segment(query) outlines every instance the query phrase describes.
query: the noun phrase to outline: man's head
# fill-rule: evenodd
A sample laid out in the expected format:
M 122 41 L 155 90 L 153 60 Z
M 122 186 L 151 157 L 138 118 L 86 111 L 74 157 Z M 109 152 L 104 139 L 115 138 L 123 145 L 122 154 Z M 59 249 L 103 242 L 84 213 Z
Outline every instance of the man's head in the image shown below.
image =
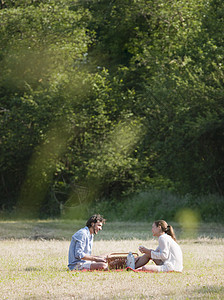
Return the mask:
M 102 225 L 105 224 L 105 220 L 106 221 L 100 214 L 96 214 L 92 216 L 91 216 L 86 223 L 86 225 L 89 229 L 91 233 L 97 234 L 99 230 L 102 230 Z

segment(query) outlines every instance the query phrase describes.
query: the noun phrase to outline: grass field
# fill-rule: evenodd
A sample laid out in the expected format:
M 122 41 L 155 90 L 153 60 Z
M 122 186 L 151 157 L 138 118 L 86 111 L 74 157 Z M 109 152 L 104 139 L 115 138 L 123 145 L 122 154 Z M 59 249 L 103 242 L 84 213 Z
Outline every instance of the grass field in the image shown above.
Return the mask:
M 58 221 L 19 221 L 11 222 L 5 221 L 0 223 L 0 271 L 0 299 L 224 299 L 224 233 L 221 226 L 214 224 L 200 225 L 197 232 L 190 231 L 183 233 L 176 223 L 177 234 L 180 238 L 179 242 L 183 251 L 184 259 L 184 268 L 183 273 L 138 273 L 123 271 L 95 272 L 67 272 L 67 254 L 71 236 L 75 230 L 83 226 L 84 222 Z M 151 248 L 156 247 L 157 241 L 151 237 L 151 224 L 143 223 L 108 223 L 95 239 L 93 253 L 97 255 L 113 252 L 126 252 L 131 251 L 136 252 L 140 243 Z

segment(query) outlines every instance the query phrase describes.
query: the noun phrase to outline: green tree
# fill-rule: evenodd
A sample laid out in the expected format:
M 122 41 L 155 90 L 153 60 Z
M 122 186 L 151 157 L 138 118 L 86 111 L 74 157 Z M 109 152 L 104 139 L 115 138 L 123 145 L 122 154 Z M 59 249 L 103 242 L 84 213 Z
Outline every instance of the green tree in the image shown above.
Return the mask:
M 151 0 L 91 1 L 8 1 L 1 10 L 0 45 L 0 86 L 1 108 L 0 112 L 1 182 L 1 204 L 10 207 L 16 204 L 20 194 L 18 205 L 30 205 L 31 191 L 35 190 L 40 196 L 34 199 L 37 210 L 56 212 L 53 208 L 65 203 L 75 204 L 79 201 L 74 192 L 74 184 L 87 187 L 91 192 L 87 198 L 115 198 L 149 188 L 167 188 L 183 193 L 223 193 L 223 35 L 223 5 L 220 0 L 180 1 Z
M 62 101 L 65 99 L 59 97 L 62 86 L 66 86 L 70 74 L 76 74 L 73 78 L 77 87 L 83 79 L 84 73 L 81 66 L 85 64 L 85 55 L 90 38 L 86 34 L 85 25 L 81 20 L 85 11 L 81 9 L 75 13 L 69 9 L 69 5 L 61 2 L 47 1 L 45 5 L 41 2 L 38 6 L 21 4 L 21 7 L 4 9 L 0 11 L 2 25 L 0 31 L 1 38 L 0 51 L 0 66 L 1 70 L 0 85 L 1 109 L 1 142 L 1 195 L 1 204 L 5 207 L 11 207 L 15 204 L 25 177 L 26 171 L 34 149 L 38 145 L 47 138 L 46 134 L 53 125 L 63 118 L 65 122 L 70 111 L 67 107 L 71 104 Z M 70 102 L 77 100 L 73 98 Z

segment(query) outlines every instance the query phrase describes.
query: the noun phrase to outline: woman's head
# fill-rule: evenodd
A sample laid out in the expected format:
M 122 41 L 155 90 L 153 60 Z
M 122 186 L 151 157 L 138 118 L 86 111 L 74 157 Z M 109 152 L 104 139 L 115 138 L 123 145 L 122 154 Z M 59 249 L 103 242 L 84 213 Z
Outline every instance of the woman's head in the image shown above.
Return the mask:
M 173 227 L 170 225 L 168 225 L 166 221 L 162 220 L 158 220 L 154 222 L 153 225 L 155 229 L 153 230 L 157 231 L 155 230 L 162 232 L 160 233 L 165 233 L 169 235 L 176 241 L 176 238 Z

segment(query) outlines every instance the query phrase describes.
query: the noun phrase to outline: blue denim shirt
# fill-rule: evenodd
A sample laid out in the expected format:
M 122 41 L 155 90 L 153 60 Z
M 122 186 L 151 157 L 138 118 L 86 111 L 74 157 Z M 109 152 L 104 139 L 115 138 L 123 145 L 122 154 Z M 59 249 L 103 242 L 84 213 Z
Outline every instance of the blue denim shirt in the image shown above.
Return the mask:
M 89 228 L 87 226 L 77 231 L 72 237 L 72 238 L 69 249 L 68 260 L 68 266 L 70 270 L 73 270 L 75 266 L 78 262 L 84 262 L 86 261 L 81 259 L 86 255 L 91 255 L 92 248 L 93 242 L 93 234 L 90 234 Z

